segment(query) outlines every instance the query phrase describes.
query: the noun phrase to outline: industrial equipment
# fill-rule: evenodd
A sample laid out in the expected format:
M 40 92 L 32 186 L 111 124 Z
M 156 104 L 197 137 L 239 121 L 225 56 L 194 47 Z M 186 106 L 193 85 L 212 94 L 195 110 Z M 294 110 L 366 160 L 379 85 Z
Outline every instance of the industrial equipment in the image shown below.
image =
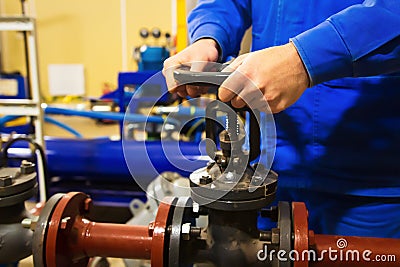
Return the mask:
M 36 195 L 38 187 L 37 181 L 35 164 L 24 160 L 19 167 L 14 168 L 4 167 L 0 168 L 0 264 L 10 264 L 15 263 L 31 254 L 32 246 L 32 232 L 21 225 L 23 219 L 32 217 L 26 209 L 24 205 L 25 201 Z
M 258 113 L 250 110 L 233 111 L 227 105 L 216 100 L 206 107 L 206 134 L 210 141 L 207 144 L 207 152 L 213 160 L 205 167 L 193 172 L 190 176 L 191 197 L 166 197 L 160 205 L 155 220 L 147 225 L 125 225 L 93 222 L 88 219 L 92 204 L 91 198 L 82 193 L 57 194 L 48 201 L 37 222 L 29 228 L 34 229 L 33 250 L 35 266 L 57 267 L 72 266 L 86 266 L 90 258 L 95 256 L 137 259 L 150 259 L 152 267 L 177 266 L 190 266 L 194 264 L 203 263 L 219 267 L 268 266 L 281 267 L 292 266 L 296 267 L 311 266 L 399 266 L 395 261 L 388 261 L 381 265 L 374 261 L 374 256 L 383 255 L 400 258 L 400 240 L 394 239 L 323 235 L 316 234 L 308 228 L 308 212 L 304 203 L 279 202 L 278 206 L 267 208 L 274 200 L 277 187 L 277 174 L 259 164 L 253 164 L 255 159 L 260 155 L 260 131 L 257 121 Z M 250 147 L 248 151 L 243 149 L 244 133 L 238 116 L 243 112 L 249 113 L 250 121 Z M 257 228 L 257 218 L 259 214 L 276 222 L 276 227 L 265 231 Z M 227 114 L 226 128 L 218 134 L 216 130 L 216 113 L 221 111 Z M 202 216 L 208 217 L 208 225 L 203 227 L 196 224 L 196 219 Z M 191 80 L 193 74 L 179 72 L 181 76 Z M 328 256 L 336 252 L 336 261 Z M 218 140 L 220 149 L 216 149 Z
M 83 190 L 92 197 L 95 202 L 103 207 L 118 207 L 123 214 L 119 216 L 111 216 L 105 220 L 118 218 L 118 222 L 124 222 L 131 217 L 128 207 L 130 201 L 134 198 L 146 199 L 145 193 L 133 181 L 125 160 L 123 149 L 134 156 L 134 161 L 141 167 L 139 175 L 150 183 L 156 176 L 144 161 L 147 154 L 159 174 L 168 171 L 177 172 L 186 177 L 193 171 L 205 164 L 206 160 L 200 158 L 199 144 L 201 133 L 205 127 L 191 128 L 191 136 L 180 143 L 181 151 L 185 156 L 194 160 L 186 169 L 190 171 L 183 171 L 170 164 L 162 151 L 162 146 L 156 132 L 147 132 L 149 137 L 146 143 L 147 153 L 140 149 L 143 143 L 143 139 L 139 140 L 129 132 L 139 125 L 146 123 L 154 126 L 152 130 L 158 130 L 167 120 L 176 125 L 182 121 L 164 119 L 170 111 L 175 109 L 168 100 L 169 96 L 164 77 L 161 73 L 147 72 L 125 72 L 118 75 L 118 90 L 104 97 L 117 102 L 121 112 L 103 112 L 80 110 L 76 110 L 46 106 L 44 110 L 47 119 L 51 115 L 77 116 L 95 119 L 113 120 L 121 123 L 121 138 L 114 139 L 109 137 L 91 138 L 83 138 L 75 129 L 70 129 L 78 138 L 45 137 L 49 195 L 59 192 L 79 191 Z M 29 158 L 31 155 L 29 147 L 23 143 L 17 143 L 9 149 L 10 158 Z M 195 115 L 204 114 L 204 110 L 187 107 L 176 109 L 186 118 L 192 116 L 192 111 L 196 110 Z M 154 116 L 148 116 L 140 113 L 140 109 L 152 107 L 156 103 Z M 14 117 L 3 117 L 0 121 L 0 126 L 4 126 L 6 122 Z M 175 144 L 175 140 L 163 142 L 166 149 Z M 124 148 L 121 139 L 125 134 L 124 143 Z M 174 160 L 178 161 L 180 155 L 176 155 Z M 64 129 L 68 125 L 61 125 Z M 127 107 L 129 111 L 125 114 Z M 197 136 L 195 140 L 192 136 Z
M 165 32 L 166 44 L 162 46 L 158 44 L 158 40 L 160 39 L 161 35 L 160 29 L 155 27 L 151 31 L 151 35 L 155 41 L 155 45 L 147 45 L 146 41 L 150 34 L 149 30 L 146 28 L 140 28 L 139 34 L 143 41 L 142 45 L 134 48 L 133 55 L 134 58 L 137 62 L 139 71 L 158 71 L 162 70 L 163 66 L 163 62 L 169 57 L 170 53 L 170 34 Z

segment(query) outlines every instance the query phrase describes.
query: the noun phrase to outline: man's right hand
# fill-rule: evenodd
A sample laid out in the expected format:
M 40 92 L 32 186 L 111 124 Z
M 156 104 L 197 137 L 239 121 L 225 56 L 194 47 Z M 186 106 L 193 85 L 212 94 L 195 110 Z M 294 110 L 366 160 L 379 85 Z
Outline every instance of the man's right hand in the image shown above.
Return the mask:
M 204 66 L 209 62 L 217 62 L 219 55 L 218 45 L 215 40 L 207 38 L 197 41 L 179 53 L 165 60 L 164 64 L 163 73 L 166 78 L 168 89 L 171 93 L 177 93 L 180 97 L 184 97 L 188 96 L 194 97 L 198 96 L 202 93 L 201 88 L 196 86 L 182 85 L 178 86 L 173 76 L 174 70 L 180 66 L 185 64 L 192 63 L 190 71 L 202 71 Z

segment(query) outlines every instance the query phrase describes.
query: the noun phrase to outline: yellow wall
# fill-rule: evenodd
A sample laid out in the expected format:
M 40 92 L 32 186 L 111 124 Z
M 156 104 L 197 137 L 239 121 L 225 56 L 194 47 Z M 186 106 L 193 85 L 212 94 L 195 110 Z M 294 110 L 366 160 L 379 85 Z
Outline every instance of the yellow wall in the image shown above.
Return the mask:
M 116 87 L 118 71 L 122 71 L 121 15 L 120 17 L 121 8 L 119 0 L 36 0 L 34 4 L 37 18 L 38 43 L 41 86 L 44 95 L 48 97 L 48 85 L 47 68 L 49 64 L 83 64 L 85 68 L 86 90 L 88 96 L 99 96 L 104 83 L 110 83 Z M 141 27 L 159 27 L 163 31 L 170 31 L 171 25 L 171 0 L 149 0 L 145 1 L 133 0 L 126 0 L 127 32 L 127 57 L 129 70 L 136 70 L 136 65 L 132 58 L 133 47 L 142 44 L 138 32 Z M 3 49 L 5 69 L 9 71 L 17 69 L 23 69 L 23 63 L 22 34 L 12 33 L 3 38 Z M 7 14 L 19 12 L 19 0 L 1 0 Z

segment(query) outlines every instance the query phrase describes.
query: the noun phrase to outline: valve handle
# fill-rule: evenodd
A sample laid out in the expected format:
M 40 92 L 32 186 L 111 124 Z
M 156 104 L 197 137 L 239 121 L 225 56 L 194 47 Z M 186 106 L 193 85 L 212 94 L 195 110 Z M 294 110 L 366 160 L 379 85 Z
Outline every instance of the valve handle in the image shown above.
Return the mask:
M 205 120 L 206 124 L 206 137 L 214 142 L 214 145 L 210 142 L 206 142 L 206 149 L 207 153 L 211 158 L 215 159 L 215 145 L 217 142 L 217 111 L 221 111 L 227 113 L 228 123 L 232 125 L 233 121 L 237 123 L 238 113 L 245 111 L 249 113 L 249 127 L 250 135 L 249 139 L 250 143 L 249 156 L 249 162 L 253 161 L 260 155 L 261 137 L 259 122 L 259 112 L 248 108 L 239 109 L 232 107 L 230 103 L 223 104 L 217 100 L 208 104 L 206 110 L 206 116 Z M 177 82 L 181 84 L 188 84 L 198 86 L 219 87 L 229 76 L 231 72 L 216 71 L 214 72 L 198 72 L 190 71 L 188 66 L 182 66 L 174 71 L 174 77 Z M 226 67 L 226 65 L 222 65 L 220 70 Z M 235 134 L 234 132 L 230 132 L 231 134 Z
M 187 67 L 183 66 L 174 71 L 174 79 L 180 84 L 199 86 L 206 86 L 217 87 L 221 85 L 229 76 L 232 72 L 223 72 L 219 71 L 211 72 L 198 72 L 190 71 Z

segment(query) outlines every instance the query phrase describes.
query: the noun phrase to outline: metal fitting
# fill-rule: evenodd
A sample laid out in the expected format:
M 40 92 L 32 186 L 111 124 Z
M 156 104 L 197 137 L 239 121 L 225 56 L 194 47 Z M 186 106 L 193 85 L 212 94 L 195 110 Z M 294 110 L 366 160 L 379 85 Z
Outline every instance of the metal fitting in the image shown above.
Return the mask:
M 92 199 L 88 198 L 87 198 L 84 203 L 84 209 L 86 212 L 90 212 L 89 211 L 92 205 Z
M 272 232 L 270 231 L 260 231 L 260 233 L 259 240 L 262 241 L 266 241 L 271 242 L 272 236 Z
M 200 184 L 202 185 L 206 185 L 210 183 L 212 183 L 212 179 L 211 176 L 202 176 L 200 179 Z
M 182 238 L 184 240 L 190 240 L 191 224 L 192 223 L 187 223 L 183 224 L 181 228 Z
M 12 185 L 13 181 L 13 177 L 9 175 L 5 176 L 0 177 L 0 187 L 4 187 Z
M 279 244 L 280 242 L 280 229 L 278 228 L 273 228 L 271 232 L 271 243 L 274 244 Z
M 150 222 L 148 226 L 148 233 L 150 237 L 153 236 L 154 228 L 155 224 L 154 220 L 153 222 Z
M 60 224 L 60 228 L 62 229 L 66 229 L 67 227 L 68 221 L 72 218 L 70 217 L 66 217 L 62 219 Z
M 21 223 L 23 227 L 24 228 L 29 229 L 33 231 L 35 230 L 39 217 L 40 216 L 35 216 L 31 218 L 25 218 Z
M 21 162 L 20 169 L 21 173 L 24 174 L 30 174 L 35 172 L 36 168 L 35 169 L 35 164 L 26 160 L 24 160 Z

